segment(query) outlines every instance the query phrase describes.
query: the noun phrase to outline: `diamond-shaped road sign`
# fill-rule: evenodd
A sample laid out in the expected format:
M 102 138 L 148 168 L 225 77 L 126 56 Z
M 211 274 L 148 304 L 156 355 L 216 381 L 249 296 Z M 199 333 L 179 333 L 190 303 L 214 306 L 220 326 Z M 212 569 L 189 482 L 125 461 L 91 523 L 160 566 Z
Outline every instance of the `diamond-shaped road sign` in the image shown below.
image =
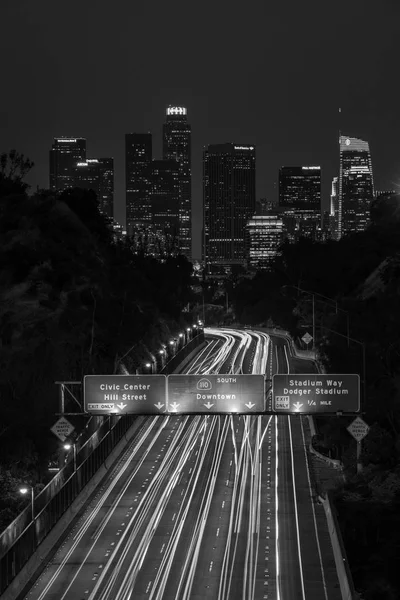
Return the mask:
M 367 435 L 370 428 L 368 424 L 361 418 L 357 417 L 347 428 L 349 432 L 357 442 L 360 441 Z
M 75 428 L 65 417 L 61 417 L 51 428 L 51 430 L 63 443 L 67 439 Z
M 306 333 L 305 333 L 301 339 L 307 344 L 309 344 L 313 339 L 313 338 L 308 332 Z

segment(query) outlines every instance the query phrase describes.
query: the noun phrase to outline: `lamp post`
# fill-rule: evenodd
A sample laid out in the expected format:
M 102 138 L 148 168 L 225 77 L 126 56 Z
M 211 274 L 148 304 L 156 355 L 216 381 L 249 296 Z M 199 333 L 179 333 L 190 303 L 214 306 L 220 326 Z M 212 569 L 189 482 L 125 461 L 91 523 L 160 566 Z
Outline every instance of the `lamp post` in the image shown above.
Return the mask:
M 161 359 L 161 368 L 165 367 L 164 366 L 165 350 L 163 349 L 162 348 L 159 352 Z
M 148 363 L 150 362 L 144 364 L 145 373 L 147 373 L 145 374 L 150 373 L 151 375 L 152 371 L 152 363 Z
M 34 487 L 27 484 L 25 484 L 19 488 L 19 492 L 23 495 L 29 494 L 28 493 L 30 488 L 31 494 L 31 514 L 32 522 L 33 526 L 34 546 L 36 545 L 36 537 L 35 520 L 35 516 L 34 495 Z
M 64 449 L 68 451 L 72 448 L 73 450 L 73 467 L 74 473 L 76 470 L 76 444 L 74 443 L 65 443 L 63 446 Z
M 181 348 L 184 344 L 184 335 L 183 333 L 179 333 L 179 344 Z
M 339 308 L 337 300 L 312 291 L 306 290 L 297 286 L 293 285 L 284 285 L 281 289 L 288 287 L 291 287 L 301 292 L 308 294 L 312 296 L 312 300 L 313 328 L 313 351 L 315 348 L 315 297 L 326 299 L 321 301 L 328 305 L 327 300 L 335 305 L 335 309 L 336 315 L 339 311 L 346 314 L 347 332 L 347 341 L 349 347 L 349 342 L 351 338 L 349 336 L 349 312 L 343 309 Z
M 355 343 L 359 344 L 362 348 L 362 368 L 363 390 L 363 402 L 365 408 L 366 402 L 366 361 L 365 342 L 346 336 L 334 330 L 324 327 L 328 331 Z

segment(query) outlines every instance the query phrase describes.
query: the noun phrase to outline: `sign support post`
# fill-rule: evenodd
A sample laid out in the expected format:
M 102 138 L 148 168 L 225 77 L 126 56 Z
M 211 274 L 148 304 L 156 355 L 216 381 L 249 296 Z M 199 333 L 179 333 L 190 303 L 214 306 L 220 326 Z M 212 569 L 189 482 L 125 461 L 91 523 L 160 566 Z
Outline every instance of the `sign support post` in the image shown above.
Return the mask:
M 356 441 L 357 445 L 356 452 L 356 466 L 357 474 L 362 472 L 361 454 L 362 448 L 362 439 L 367 435 L 370 428 L 368 424 L 364 420 L 358 417 L 346 428 Z
M 357 470 L 357 474 L 361 473 L 362 471 L 362 465 L 360 461 L 361 452 L 362 448 L 362 441 L 358 439 L 357 444 L 356 458 Z

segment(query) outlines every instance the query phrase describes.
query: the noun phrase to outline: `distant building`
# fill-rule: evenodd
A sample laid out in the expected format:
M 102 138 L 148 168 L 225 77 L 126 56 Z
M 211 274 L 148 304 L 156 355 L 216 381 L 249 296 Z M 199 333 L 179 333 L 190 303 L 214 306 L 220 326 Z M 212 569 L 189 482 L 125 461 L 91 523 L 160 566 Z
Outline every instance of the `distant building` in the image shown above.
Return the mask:
M 179 219 L 180 197 L 180 164 L 174 160 L 152 160 L 152 167 L 151 203 L 152 215 L 152 233 L 151 244 L 153 248 L 152 253 L 159 258 L 169 255 L 177 254 L 179 250 L 179 239 L 180 223 Z
M 282 216 L 279 211 L 270 211 L 270 214 L 258 215 L 253 216 L 247 223 L 247 245 L 248 265 L 250 269 L 261 270 L 268 270 L 274 258 L 278 255 L 280 246 L 284 238 L 284 226 Z
M 272 200 L 268 200 L 265 198 L 261 198 L 258 200 L 256 200 L 255 214 L 258 215 L 265 215 L 276 208 L 276 203 Z
M 370 223 L 370 206 L 374 196 L 374 188 L 371 156 L 368 142 L 360 139 L 341 135 L 339 140 L 340 150 L 339 196 L 339 216 L 341 213 L 341 223 L 339 220 L 339 237 L 353 233 L 364 231 Z
M 332 182 L 331 192 L 330 199 L 330 206 L 329 217 L 331 234 L 331 238 L 335 240 L 339 240 L 341 236 L 341 221 L 342 223 L 341 205 L 339 205 L 339 188 L 338 177 L 334 176 Z
M 114 193 L 114 162 L 113 158 L 99 158 L 97 159 L 89 159 L 77 163 L 74 170 L 75 174 L 73 183 L 74 187 L 79 187 L 83 189 L 92 189 L 96 194 L 101 212 L 109 217 L 113 217 Z
M 129 236 L 134 235 L 135 231 L 147 229 L 150 225 L 152 220 L 152 214 L 150 201 L 152 169 L 152 137 L 151 133 L 131 133 L 125 135 L 125 167 L 126 189 L 126 222 L 127 232 Z
M 222 271 L 235 265 L 245 266 L 247 261 L 246 244 L 246 224 L 255 213 L 255 147 L 251 145 L 228 143 L 215 145 L 210 145 L 203 151 L 203 195 L 204 205 L 203 256 L 208 272 Z
M 376 199 L 377 198 L 384 196 L 390 196 L 397 195 L 399 192 L 395 190 L 376 190 L 375 195 Z
M 61 137 L 54 138 L 52 147 L 49 154 L 50 170 L 50 189 L 54 192 L 61 192 L 74 186 L 75 169 L 77 162 L 86 162 L 86 139 L 73 137 Z
M 112 229 L 113 233 L 113 237 L 114 241 L 117 241 L 123 239 L 126 235 L 126 230 L 112 217 L 105 215 L 108 224 L 111 229 Z
M 320 237 L 321 227 L 321 170 L 320 166 L 297 166 L 293 167 L 281 167 L 279 171 L 279 206 L 282 210 L 282 216 L 288 240 L 294 243 L 302 236 L 316 240 Z
M 179 164 L 179 228 L 178 233 L 179 249 L 180 253 L 184 254 L 190 260 L 192 260 L 192 212 L 191 187 L 191 127 L 187 120 L 187 108 L 180 106 L 169 106 L 166 110 L 166 121 L 163 126 L 163 160 L 176 160 Z

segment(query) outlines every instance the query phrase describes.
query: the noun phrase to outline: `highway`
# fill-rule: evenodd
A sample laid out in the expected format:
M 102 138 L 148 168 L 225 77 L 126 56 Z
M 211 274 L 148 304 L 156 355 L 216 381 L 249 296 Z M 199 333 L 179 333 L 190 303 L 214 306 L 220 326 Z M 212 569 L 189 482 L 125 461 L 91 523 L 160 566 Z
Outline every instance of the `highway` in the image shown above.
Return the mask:
M 116 466 L 98 489 L 94 498 L 74 525 L 64 543 L 34 583 L 19 597 L 31 600 L 113 600 L 160 599 L 271 600 L 334 600 L 325 584 L 324 565 L 318 538 L 300 417 L 219 415 L 193 416 L 147 416 L 136 438 L 126 447 Z M 290 359 L 286 340 L 260 332 L 208 328 L 206 346 L 185 370 L 190 373 L 228 373 L 232 374 L 265 373 L 269 380 L 275 372 L 288 372 Z M 302 364 L 297 372 L 307 372 Z

